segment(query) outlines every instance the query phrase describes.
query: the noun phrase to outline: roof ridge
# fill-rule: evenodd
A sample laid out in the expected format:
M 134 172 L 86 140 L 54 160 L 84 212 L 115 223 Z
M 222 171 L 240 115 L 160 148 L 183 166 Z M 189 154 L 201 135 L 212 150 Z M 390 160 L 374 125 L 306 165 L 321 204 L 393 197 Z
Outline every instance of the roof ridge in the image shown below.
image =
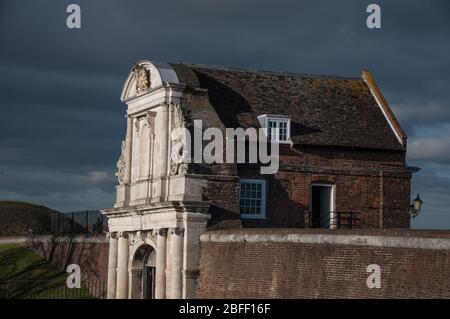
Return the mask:
M 175 64 L 180 64 L 185 65 L 189 67 L 205 69 L 217 70 L 238 72 L 257 73 L 262 74 L 283 75 L 287 76 L 304 77 L 322 79 L 327 79 L 334 78 L 332 79 L 351 80 L 361 80 L 361 77 L 348 77 L 332 75 L 320 75 L 305 73 L 298 73 L 278 71 L 257 69 L 248 69 L 236 67 L 230 67 L 218 65 L 210 64 L 201 64 L 191 63 L 179 62 Z

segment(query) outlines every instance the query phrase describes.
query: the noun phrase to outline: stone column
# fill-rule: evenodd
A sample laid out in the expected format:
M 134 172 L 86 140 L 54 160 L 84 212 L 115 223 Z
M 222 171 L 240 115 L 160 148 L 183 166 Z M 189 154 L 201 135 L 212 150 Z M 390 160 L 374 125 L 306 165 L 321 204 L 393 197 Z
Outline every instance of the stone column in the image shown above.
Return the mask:
M 128 299 L 128 268 L 129 250 L 129 246 L 128 235 L 125 233 L 119 233 L 118 246 L 118 258 L 117 265 L 118 263 L 117 274 L 117 290 L 116 299 Z
M 167 229 L 158 229 L 157 234 L 156 269 L 156 276 L 155 299 L 166 299 L 166 258 L 167 251 L 166 253 L 167 241 Z
M 159 134 L 160 146 L 160 150 L 158 162 L 160 166 L 161 186 L 160 201 L 166 201 L 168 195 L 167 192 L 167 181 L 168 165 L 169 157 L 168 159 L 169 145 L 169 129 L 170 125 L 169 120 L 169 106 L 165 105 L 162 110 L 160 114 L 161 114 L 161 122 L 163 123 L 163 127 Z
M 126 167 L 125 171 L 124 184 L 129 184 L 131 180 L 131 168 L 132 150 L 132 146 L 133 124 L 133 119 L 130 115 L 127 118 L 127 122 L 126 143 L 126 150 L 125 157 Z
M 181 269 L 182 271 L 183 255 L 183 231 L 179 228 L 171 228 L 172 251 L 171 280 L 171 299 L 182 299 L 182 274 Z
M 108 278 L 107 299 L 116 299 L 117 277 L 117 272 L 116 267 L 117 269 L 118 246 L 118 241 L 117 237 L 115 233 L 109 233 L 109 248 L 108 271 Z

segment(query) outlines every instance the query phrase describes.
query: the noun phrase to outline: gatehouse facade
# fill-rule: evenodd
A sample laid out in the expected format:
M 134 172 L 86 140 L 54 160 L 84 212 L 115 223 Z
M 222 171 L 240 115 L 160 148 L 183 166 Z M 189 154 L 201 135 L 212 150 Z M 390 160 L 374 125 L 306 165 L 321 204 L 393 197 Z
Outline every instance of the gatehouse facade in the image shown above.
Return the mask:
M 126 105 L 126 132 L 117 166 L 117 193 L 114 207 L 102 211 L 108 218 L 110 242 L 108 284 L 108 298 L 195 298 L 199 274 L 200 236 L 207 231 L 224 230 L 238 233 L 240 228 L 322 228 L 331 231 L 341 228 L 410 228 L 410 181 L 412 172 L 417 170 L 406 165 L 407 137 L 368 70 L 363 70 L 360 77 L 348 78 L 226 68 L 222 67 L 142 61 L 132 67 L 123 89 L 121 99 Z M 195 131 L 204 132 L 208 127 L 220 132 L 241 128 L 255 128 L 266 133 L 258 137 L 258 142 L 271 143 L 271 150 L 278 149 L 278 171 L 268 174 L 261 173 L 262 162 L 249 163 L 190 161 L 178 156 L 186 152 L 185 135 L 179 133 L 189 131 L 195 146 Z M 248 139 L 227 136 L 227 143 L 243 142 L 246 159 Z M 206 150 L 214 136 L 204 137 L 198 143 Z M 195 126 L 200 120 L 203 127 Z
M 117 166 L 118 172 L 117 200 L 114 208 L 102 210 L 108 219 L 110 242 L 108 284 L 108 298 L 193 298 L 198 273 L 199 237 L 204 231 L 209 216 L 208 212 L 209 202 L 202 201 L 201 190 L 203 182 L 201 178 L 192 179 L 187 176 L 182 163 L 170 163 L 170 136 L 173 129 L 185 125 L 181 105 L 184 86 L 178 84 L 177 76 L 169 65 L 161 63 L 140 62 L 134 67 L 125 84 L 121 98 L 127 105 L 127 131 Z

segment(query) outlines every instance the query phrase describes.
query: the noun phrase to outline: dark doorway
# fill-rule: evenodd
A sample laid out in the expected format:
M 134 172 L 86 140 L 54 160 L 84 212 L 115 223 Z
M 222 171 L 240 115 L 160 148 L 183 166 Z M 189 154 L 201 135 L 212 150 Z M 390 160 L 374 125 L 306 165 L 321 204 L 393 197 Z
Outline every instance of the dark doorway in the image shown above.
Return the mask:
M 333 228 L 333 189 L 333 185 L 313 185 L 311 191 L 311 206 L 310 223 L 310 227 L 315 228 Z
M 143 296 L 144 299 L 155 299 L 155 278 L 156 268 L 154 267 L 145 267 L 144 269 Z
M 136 251 L 133 258 L 131 273 L 131 299 L 155 299 L 155 292 L 156 280 L 155 276 L 156 270 L 156 252 L 154 248 L 147 244 L 142 244 Z

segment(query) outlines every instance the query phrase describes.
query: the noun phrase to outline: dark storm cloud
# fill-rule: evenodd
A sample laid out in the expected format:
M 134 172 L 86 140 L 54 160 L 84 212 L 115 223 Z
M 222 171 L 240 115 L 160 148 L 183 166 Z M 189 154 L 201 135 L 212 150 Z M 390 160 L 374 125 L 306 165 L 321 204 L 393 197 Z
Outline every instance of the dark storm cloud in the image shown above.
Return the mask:
M 382 30 L 368 30 L 365 24 L 367 5 L 373 1 L 350 0 L 338 1 L 232 1 L 219 0 L 158 1 L 86 0 L 70 1 L 28 0 L 0 1 L 0 173 L 3 180 L 0 184 L 0 195 L 6 198 L 33 200 L 58 208 L 108 207 L 112 205 L 114 194 L 114 170 L 125 128 L 124 113 L 126 108 L 119 100 L 121 88 L 131 66 L 136 60 L 145 59 L 175 62 L 184 61 L 188 62 L 305 73 L 359 76 L 361 68 L 370 68 L 409 136 L 410 153 L 408 163 L 425 167 L 414 181 L 413 188 L 450 206 L 450 198 L 442 194 L 449 187 L 446 175 L 450 174 L 450 149 L 448 144 L 450 116 L 450 42 L 447 37 L 450 32 L 450 1 L 376 1 L 382 7 Z M 65 27 L 65 8 L 70 3 L 78 3 L 82 10 L 82 30 L 70 30 Z M 439 178 L 432 178 L 439 171 Z

